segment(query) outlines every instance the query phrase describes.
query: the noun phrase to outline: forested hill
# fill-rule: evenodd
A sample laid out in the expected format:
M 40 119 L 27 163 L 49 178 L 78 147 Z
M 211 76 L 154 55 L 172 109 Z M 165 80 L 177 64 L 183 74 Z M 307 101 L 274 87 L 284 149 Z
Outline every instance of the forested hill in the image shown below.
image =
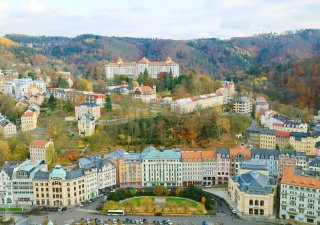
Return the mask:
M 74 38 L 58 37 L 31 36 L 11 34 L 6 37 L 20 44 L 31 44 L 34 49 L 46 56 L 61 59 L 70 64 L 74 64 L 81 70 L 87 70 L 90 65 L 99 62 L 112 60 L 120 56 L 129 61 L 133 60 L 135 61 L 144 56 L 148 57 L 151 60 L 163 60 L 169 55 L 180 64 L 182 73 L 193 69 L 201 73 L 206 73 L 216 76 L 247 70 L 250 68 L 266 64 L 287 62 L 293 60 L 308 58 L 320 54 L 320 30 L 309 30 L 292 31 L 282 35 L 266 34 L 240 38 L 232 38 L 229 40 L 221 40 L 213 38 L 207 39 L 181 40 L 117 37 L 108 37 L 96 35 L 81 35 Z

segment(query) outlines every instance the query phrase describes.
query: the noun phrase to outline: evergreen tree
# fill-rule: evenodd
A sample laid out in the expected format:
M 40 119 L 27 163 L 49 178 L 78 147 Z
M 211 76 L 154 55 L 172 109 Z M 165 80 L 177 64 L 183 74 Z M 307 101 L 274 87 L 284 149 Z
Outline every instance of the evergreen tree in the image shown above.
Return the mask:
M 104 108 L 108 111 L 111 112 L 112 110 L 112 101 L 110 95 L 108 95 L 105 100 Z
M 56 105 L 56 98 L 52 95 L 54 94 L 51 94 L 48 101 L 48 105 L 51 111 L 52 110 L 53 111 L 55 109 Z

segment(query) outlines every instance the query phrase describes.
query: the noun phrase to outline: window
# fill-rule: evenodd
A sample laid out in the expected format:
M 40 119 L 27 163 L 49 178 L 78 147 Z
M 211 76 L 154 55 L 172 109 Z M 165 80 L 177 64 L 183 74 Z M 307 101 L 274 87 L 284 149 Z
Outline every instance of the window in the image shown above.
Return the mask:
M 259 206 L 259 201 L 257 200 L 255 200 L 255 206 Z
M 260 202 L 260 206 L 264 206 L 264 201 L 262 199 Z
M 249 201 L 249 205 L 253 205 L 253 200 L 251 198 Z

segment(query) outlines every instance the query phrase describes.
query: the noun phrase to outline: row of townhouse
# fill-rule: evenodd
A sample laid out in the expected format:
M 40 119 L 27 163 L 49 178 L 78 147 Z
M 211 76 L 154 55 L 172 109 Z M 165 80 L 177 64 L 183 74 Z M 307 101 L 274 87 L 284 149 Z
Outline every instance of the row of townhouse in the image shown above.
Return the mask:
M 257 128 L 250 128 L 246 131 L 248 138 L 248 144 L 253 146 L 257 148 L 266 149 L 273 149 L 278 148 L 282 149 L 291 147 L 295 150 L 304 152 L 308 155 L 319 155 L 318 143 L 320 140 L 320 132 L 307 132 L 309 133 L 301 132 L 294 132 L 278 131 L 265 128 Z
M 171 111 L 175 113 L 190 113 L 199 110 L 209 108 L 215 106 L 219 106 L 223 104 L 224 104 L 224 96 L 218 92 L 219 93 L 214 93 L 203 95 L 195 96 L 188 98 L 178 99 L 171 102 Z
M 17 99 L 18 99 L 22 97 L 31 93 L 35 94 L 36 93 L 42 93 L 42 94 L 46 92 L 46 83 L 41 80 L 33 80 L 30 78 L 20 78 L 22 79 L 17 79 L 12 81 L 8 81 L 4 83 L 3 92 Z
M 247 149 L 241 146 L 229 149 L 222 149 L 203 151 L 180 151 L 179 149 L 165 150 L 158 150 L 152 147 L 147 148 L 141 153 L 129 153 L 123 150 L 119 149 L 105 155 L 104 157 L 113 161 L 117 168 L 117 184 L 121 187 L 147 187 L 154 186 L 158 184 L 166 186 L 187 186 L 191 184 L 210 186 L 220 184 L 227 184 L 229 180 L 230 176 L 234 176 L 239 174 L 243 163 L 246 163 L 247 168 L 264 167 L 270 176 L 277 178 L 282 176 L 284 168 L 294 165 L 304 168 L 308 167 L 306 155 L 304 152 L 299 152 L 292 150 L 287 150 Z
M 292 132 L 301 132 L 306 133 L 308 130 L 308 124 L 306 123 L 302 123 L 301 121 L 297 120 L 293 120 L 286 116 L 275 111 L 271 110 L 265 110 L 261 115 L 260 119 L 260 123 L 266 128 L 279 131 Z
M 80 100 L 84 103 L 93 104 L 100 105 L 98 106 L 103 107 L 105 102 L 106 95 L 105 94 L 89 92 L 90 91 L 81 91 L 72 89 L 56 88 L 47 88 L 46 96 L 49 97 L 52 95 L 56 98 L 59 99 L 63 99 L 71 101 L 76 101 Z
M 27 160 L 23 162 L 7 162 L 4 166 L 0 168 L 0 204 L 15 205 L 59 206 L 69 206 L 81 204 L 83 202 L 97 197 L 99 193 L 103 193 L 107 189 L 113 188 L 116 184 L 116 166 L 109 160 L 96 157 L 88 157 L 79 160 L 79 168 L 74 170 L 68 171 L 64 170 L 60 165 L 56 165 L 53 170 L 49 173 L 47 165 L 44 160 Z

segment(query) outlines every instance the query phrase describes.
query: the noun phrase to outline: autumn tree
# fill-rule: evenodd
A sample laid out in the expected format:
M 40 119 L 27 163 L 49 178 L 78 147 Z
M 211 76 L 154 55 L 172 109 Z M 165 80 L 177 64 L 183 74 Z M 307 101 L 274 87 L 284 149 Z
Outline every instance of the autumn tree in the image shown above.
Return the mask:
M 0 166 L 1 166 L 6 162 L 4 161 L 10 160 L 10 151 L 8 143 L 5 141 L 0 141 Z
M 106 213 L 107 212 L 109 211 L 107 210 L 120 210 L 122 209 L 122 205 L 118 202 L 116 202 L 112 200 L 108 201 L 103 205 L 103 207 L 102 211 Z
M 54 145 L 52 144 L 46 149 L 45 156 L 45 160 L 48 164 L 49 168 L 53 168 L 57 162 L 57 153 L 55 151 Z
M 134 211 L 137 207 L 138 206 L 136 201 L 132 200 L 129 200 L 124 202 L 124 206 L 128 209 L 130 210 L 128 211 Z
M 180 186 L 176 189 L 175 193 L 177 197 L 178 196 L 181 196 L 182 192 L 183 194 L 184 188 L 185 187 Z
M 84 78 L 79 78 L 81 79 L 77 79 L 74 84 L 74 88 L 81 91 L 92 91 L 93 87 L 92 81 L 91 83 L 89 80 L 88 80 Z
M 201 202 L 204 206 L 205 205 L 206 199 L 203 195 L 201 198 Z
M 153 193 L 158 196 L 168 196 L 170 194 L 169 190 L 165 187 L 160 185 L 158 185 L 153 189 Z

